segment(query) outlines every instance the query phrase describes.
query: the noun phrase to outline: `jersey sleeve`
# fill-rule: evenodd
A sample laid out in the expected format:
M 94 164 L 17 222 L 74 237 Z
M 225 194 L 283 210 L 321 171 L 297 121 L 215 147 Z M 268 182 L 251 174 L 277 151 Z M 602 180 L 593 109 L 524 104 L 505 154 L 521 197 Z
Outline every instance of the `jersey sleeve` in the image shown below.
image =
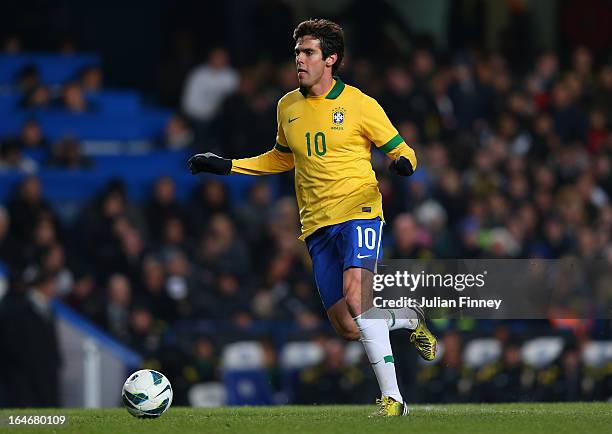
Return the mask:
M 280 101 L 277 107 L 277 132 L 276 143 L 273 149 L 261 155 L 249 158 L 239 159 L 232 160 L 232 173 L 237 173 L 257 176 L 284 172 L 294 168 L 294 159 L 293 154 L 287 143 L 282 126 L 280 112 Z
M 402 156 L 406 157 L 411 163 L 414 170 L 417 166 L 417 161 L 415 152 L 404 140 L 393 125 L 380 105 L 376 100 L 366 95 L 363 95 L 362 104 L 362 130 L 364 135 L 379 149 L 387 154 L 392 160 Z

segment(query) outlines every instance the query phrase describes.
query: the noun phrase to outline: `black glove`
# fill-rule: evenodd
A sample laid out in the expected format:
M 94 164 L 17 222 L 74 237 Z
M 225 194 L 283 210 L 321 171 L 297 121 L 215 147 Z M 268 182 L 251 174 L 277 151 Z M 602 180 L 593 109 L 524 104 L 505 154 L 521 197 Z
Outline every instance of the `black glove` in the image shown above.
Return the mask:
M 400 176 L 410 176 L 415 172 L 410 162 L 405 156 L 401 156 L 396 159 L 390 164 L 389 169 L 391 172 Z
M 202 172 L 208 172 L 219 175 L 229 175 L 232 168 L 232 161 L 218 156 L 210 152 L 202 154 L 197 154 L 191 157 L 188 161 L 189 168 L 192 174 L 196 174 Z

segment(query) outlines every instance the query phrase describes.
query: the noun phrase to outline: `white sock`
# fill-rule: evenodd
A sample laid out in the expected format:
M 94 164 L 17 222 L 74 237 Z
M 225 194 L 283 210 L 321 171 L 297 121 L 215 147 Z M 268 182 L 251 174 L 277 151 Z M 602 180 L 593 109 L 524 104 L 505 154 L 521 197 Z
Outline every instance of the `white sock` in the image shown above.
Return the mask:
M 390 331 L 401 329 L 406 329 L 415 330 L 418 324 L 418 314 L 412 309 L 407 307 L 399 309 L 382 309 L 373 307 L 363 314 L 367 318 L 373 319 L 374 318 L 384 319 Z
M 393 355 L 389 337 L 389 331 L 387 322 L 383 319 L 362 318 L 361 314 L 354 319 L 360 331 L 360 339 L 364 346 L 366 353 L 374 371 L 383 396 L 387 396 L 392 398 L 399 402 L 404 402 L 399 389 L 396 374 Z

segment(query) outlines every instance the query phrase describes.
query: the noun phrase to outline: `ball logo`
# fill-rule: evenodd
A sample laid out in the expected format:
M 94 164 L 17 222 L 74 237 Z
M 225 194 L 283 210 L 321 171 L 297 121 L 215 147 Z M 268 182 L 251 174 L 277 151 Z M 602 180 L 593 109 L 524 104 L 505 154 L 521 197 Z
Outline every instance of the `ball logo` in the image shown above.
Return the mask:
M 341 127 L 344 123 L 346 110 L 342 107 L 338 107 L 333 109 L 332 116 L 332 120 L 333 126 L 337 128 L 338 129 L 342 129 L 336 127 Z

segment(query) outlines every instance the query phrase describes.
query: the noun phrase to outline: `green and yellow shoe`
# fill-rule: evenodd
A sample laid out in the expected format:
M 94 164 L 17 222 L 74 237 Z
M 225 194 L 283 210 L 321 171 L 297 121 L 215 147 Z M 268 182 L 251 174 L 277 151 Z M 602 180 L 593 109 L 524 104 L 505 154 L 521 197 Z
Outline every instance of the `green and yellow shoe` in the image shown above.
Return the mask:
M 379 409 L 375 412 L 370 415 L 370 417 L 385 417 L 404 416 L 408 415 L 408 408 L 406 403 L 401 403 L 390 397 L 384 396 L 381 398 L 376 400 L 376 404 L 378 405 Z
M 427 327 L 423 311 L 419 308 L 414 309 L 418 316 L 418 324 L 415 330 L 410 335 L 410 340 L 413 344 L 423 359 L 430 361 L 434 359 L 436 355 L 437 345 L 437 340 Z

